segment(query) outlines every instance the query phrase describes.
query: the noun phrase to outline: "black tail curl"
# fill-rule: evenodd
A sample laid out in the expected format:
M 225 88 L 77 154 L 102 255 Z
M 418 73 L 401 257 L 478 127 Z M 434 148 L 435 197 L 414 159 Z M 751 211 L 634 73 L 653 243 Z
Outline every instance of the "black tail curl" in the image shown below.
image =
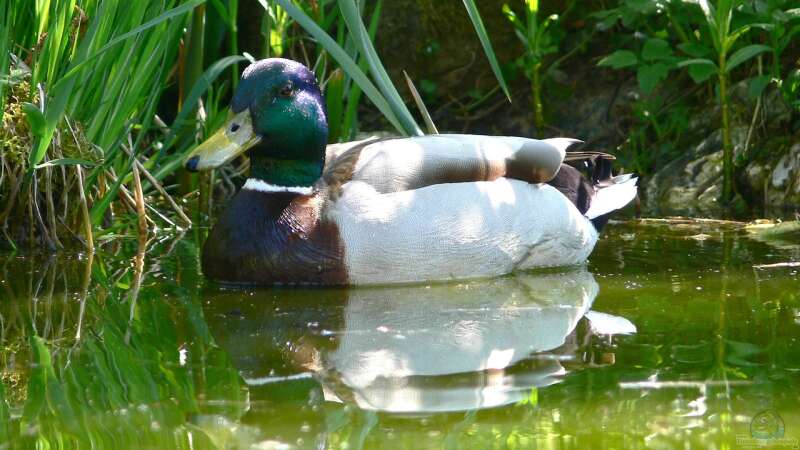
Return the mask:
M 606 153 L 596 152 L 568 152 L 565 158 L 567 164 L 563 164 L 557 174 L 548 184 L 556 188 L 563 194 L 584 214 L 588 211 L 597 190 L 611 182 L 613 175 L 612 170 L 615 157 Z M 612 213 L 607 213 L 590 220 L 599 233 L 607 223 Z

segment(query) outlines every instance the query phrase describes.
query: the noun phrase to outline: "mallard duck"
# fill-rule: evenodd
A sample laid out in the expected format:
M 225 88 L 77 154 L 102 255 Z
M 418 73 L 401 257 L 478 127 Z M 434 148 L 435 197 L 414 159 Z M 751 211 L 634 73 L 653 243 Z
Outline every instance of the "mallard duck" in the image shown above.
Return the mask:
M 532 268 L 574 265 L 585 261 L 597 242 L 599 229 L 610 212 L 629 203 L 636 195 L 636 179 L 629 176 L 589 180 L 563 161 L 588 155 L 565 153 L 578 140 L 561 138 L 539 140 L 526 138 L 447 134 L 391 139 L 372 139 L 326 146 L 328 131 L 324 101 L 313 73 L 301 63 L 273 57 L 248 65 L 232 98 L 230 117 L 221 129 L 187 155 L 183 165 L 190 170 L 213 169 L 248 151 L 251 174 L 212 229 L 202 251 L 202 270 L 207 278 L 226 283 L 343 285 L 409 283 L 489 277 Z

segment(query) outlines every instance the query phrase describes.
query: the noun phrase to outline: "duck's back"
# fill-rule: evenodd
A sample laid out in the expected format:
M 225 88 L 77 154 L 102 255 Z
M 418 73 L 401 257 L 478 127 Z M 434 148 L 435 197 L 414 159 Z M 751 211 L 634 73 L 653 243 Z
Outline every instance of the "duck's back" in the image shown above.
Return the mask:
M 346 182 L 361 181 L 373 186 L 378 193 L 385 193 L 416 189 L 436 184 L 494 180 L 500 177 L 510 177 L 533 183 L 546 182 L 556 175 L 565 156 L 566 149 L 578 141 L 572 139 L 560 138 L 541 140 L 517 137 L 445 134 L 403 138 L 375 139 L 329 146 L 325 173 L 322 180 L 335 188 Z

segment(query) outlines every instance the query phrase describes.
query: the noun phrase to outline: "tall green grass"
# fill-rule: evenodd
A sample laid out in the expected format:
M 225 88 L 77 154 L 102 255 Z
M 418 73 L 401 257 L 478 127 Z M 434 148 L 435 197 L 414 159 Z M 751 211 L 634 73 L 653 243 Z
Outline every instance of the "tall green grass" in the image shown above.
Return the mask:
M 338 61 L 324 45 L 318 45 L 314 45 L 314 60 L 304 61 L 314 69 L 318 80 L 322 80 L 327 106 L 330 143 L 355 139 L 359 129 L 358 110 L 363 91 L 350 74 L 351 70 L 344 70 Z M 368 61 L 357 45 L 355 35 L 349 32 L 344 16 L 335 0 L 328 0 L 319 3 L 316 7 L 300 1 L 297 5 L 305 15 L 312 19 L 319 29 L 317 33 L 327 33 L 339 48 L 356 63 L 362 73 L 366 75 L 368 71 Z M 358 3 L 358 15 L 368 22 L 366 37 L 370 44 L 375 40 L 380 22 L 383 0 L 378 0 L 371 4 L 372 12 L 368 18 L 365 14 L 365 2 Z M 275 31 L 286 29 L 294 20 L 278 4 L 271 6 L 267 5 L 270 17 L 281 19 Z M 401 134 L 405 134 L 402 124 L 396 123 L 397 117 L 385 115 L 387 119 Z M 284 34 L 286 42 L 280 45 L 280 49 L 293 50 L 292 39 Z M 417 133 L 408 120 L 414 117 L 407 117 L 405 121 L 412 133 Z M 301 50 L 305 47 L 302 37 L 299 42 Z M 386 102 L 384 107 L 396 109 Z M 318 44 L 320 41 L 311 36 Z M 274 38 L 279 33 L 273 32 Z M 306 34 L 301 30 L 302 36 Z
M 302 9 L 289 0 L 274 0 L 278 4 L 326 50 L 342 69 L 359 87 L 399 133 L 409 136 L 422 135 L 422 129 L 405 104 L 393 82 L 376 52 L 362 16 L 363 12 L 355 0 L 337 0 L 336 5 L 346 27 L 350 40 L 354 47 L 344 47 Z M 477 7 L 473 0 L 464 0 L 464 5 L 498 82 L 508 98 L 510 96 L 487 32 L 480 17 Z M 358 64 L 356 55 L 364 60 L 367 64 Z M 421 108 L 423 117 L 427 115 L 425 108 Z M 267 8 L 266 0 L 262 0 L 262 5 Z M 380 9 L 379 2 L 376 10 Z M 432 122 L 427 127 L 431 128 Z
M 169 0 L 161 1 L 89 0 L 38 1 L 15 0 L 0 7 L 1 37 L 0 78 L 7 80 L 12 72 L 23 70 L 23 64 L 8 64 L 9 51 L 30 69 L 22 82 L 15 83 L 14 105 L 6 104 L 7 119 L 27 126 L 34 141 L 26 148 L 7 148 L 3 162 L 5 175 L 0 190 L 9 200 L 0 213 L 0 222 L 9 243 L 20 241 L 58 247 L 64 238 L 82 232 L 87 243 L 92 235 L 114 223 L 114 215 L 138 210 L 134 204 L 142 201 L 131 181 L 135 159 L 145 172 L 180 159 L 182 153 L 200 137 L 193 131 L 186 132 L 189 138 L 165 146 L 157 118 L 159 104 L 165 91 L 178 82 L 189 93 L 181 106 L 196 113 L 198 100 L 211 84 L 207 78 L 200 79 L 204 69 L 202 46 L 189 46 L 190 52 L 181 52 L 182 44 L 203 36 L 205 24 L 195 16 L 195 28 L 191 28 L 192 12 L 204 7 L 205 0 Z M 195 126 L 194 117 L 183 116 L 181 123 L 172 124 L 172 129 Z M 147 186 L 167 196 L 166 190 L 151 181 Z M 90 210 L 86 224 L 81 210 Z M 192 89 L 202 83 L 203 93 Z M 76 195 L 74 188 L 77 184 L 83 195 Z M 8 147 L 11 140 L 7 135 L 3 146 Z M 170 226 L 169 220 L 162 220 L 161 226 Z M 228 60 L 231 65 L 242 59 Z
M 9 50 L 11 42 L 10 29 L 9 31 L 10 20 L 7 18 L 12 15 L 12 4 L 5 3 L 0 6 L 0 78 L 0 106 L 0 116 L 4 108 L 6 86 L 10 83 L 9 76 L 10 53 Z

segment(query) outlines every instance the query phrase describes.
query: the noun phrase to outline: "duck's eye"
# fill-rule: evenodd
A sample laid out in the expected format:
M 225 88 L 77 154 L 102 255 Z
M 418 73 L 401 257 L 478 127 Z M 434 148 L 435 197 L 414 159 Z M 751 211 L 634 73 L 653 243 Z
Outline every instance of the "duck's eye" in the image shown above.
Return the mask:
M 280 89 L 279 94 L 280 96 L 285 97 L 289 97 L 291 96 L 293 92 L 293 88 L 291 84 L 286 84 Z
M 230 128 L 231 133 L 232 132 L 236 132 L 240 127 L 240 125 L 236 123 L 233 123 Z

